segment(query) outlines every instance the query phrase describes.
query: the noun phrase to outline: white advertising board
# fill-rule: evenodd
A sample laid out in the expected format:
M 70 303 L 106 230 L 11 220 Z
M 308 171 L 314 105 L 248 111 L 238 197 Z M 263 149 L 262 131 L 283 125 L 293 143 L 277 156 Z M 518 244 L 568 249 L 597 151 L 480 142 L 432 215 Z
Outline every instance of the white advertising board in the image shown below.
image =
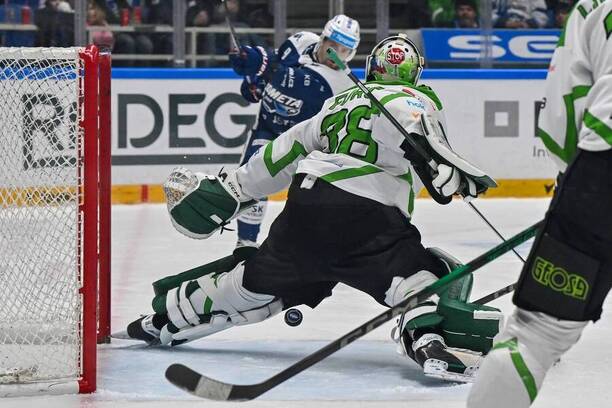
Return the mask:
M 232 167 L 238 163 L 249 129 L 254 125 L 258 106 L 246 103 L 239 94 L 240 79 L 232 79 L 230 75 L 182 75 L 180 70 L 172 70 L 171 74 L 166 73 L 160 77 L 114 76 L 112 84 L 112 122 L 113 184 L 161 184 L 173 166 L 184 166 L 206 172 L 216 172 L 222 167 Z M 544 81 L 542 72 L 522 80 L 514 74 L 507 79 L 502 75 L 495 74 L 493 78 L 479 79 L 476 71 L 458 78 L 445 78 L 443 73 L 426 75 L 423 82 L 433 87 L 439 95 L 446 110 L 450 141 L 457 151 L 490 173 L 493 177 L 503 179 L 541 179 L 554 177 L 556 170 L 546 155 L 542 142 L 534 136 L 537 101 L 542 98 Z

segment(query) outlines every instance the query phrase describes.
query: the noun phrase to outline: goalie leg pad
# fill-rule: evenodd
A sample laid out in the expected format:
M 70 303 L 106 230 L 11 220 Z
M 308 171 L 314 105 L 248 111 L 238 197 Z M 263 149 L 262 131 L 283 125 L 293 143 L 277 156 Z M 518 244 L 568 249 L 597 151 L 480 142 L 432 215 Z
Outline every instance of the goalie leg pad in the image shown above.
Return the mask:
M 467 303 L 456 300 L 450 300 L 445 298 L 441 298 L 437 311 L 443 318 L 440 328 L 448 346 L 467 349 L 483 353 L 484 354 L 488 353 L 492 346 L 494 337 L 499 333 L 500 327 L 503 323 L 503 313 L 498 309 L 493 307 L 471 303 Z
M 249 259 L 257 253 L 257 248 L 253 247 L 247 247 L 234 250 L 232 254 L 220 259 L 175 275 L 171 275 L 158 280 L 153 283 L 154 292 L 156 296 L 153 302 L 153 309 L 158 313 L 166 313 L 165 308 L 165 299 L 164 295 L 170 290 L 179 287 L 182 283 L 192 281 L 209 274 L 227 272 L 233 269 L 240 263 Z
M 161 336 L 162 345 L 170 343 L 174 345 L 205 336 L 236 325 L 243 325 L 259 322 L 278 313 L 282 310 L 282 301 L 271 295 L 256 293 L 248 290 L 242 286 L 244 267 L 242 262 L 229 272 L 207 274 L 197 279 L 181 283 L 179 287 L 169 290 L 165 296 L 165 309 L 170 323 L 162 329 Z
M 413 332 L 417 330 L 421 332 L 436 332 L 442 335 L 448 347 L 467 349 L 482 353 L 486 353 L 491 349 L 494 337 L 499 333 L 500 327 L 503 322 L 503 315 L 499 309 L 484 305 L 468 303 L 473 285 L 473 275 L 470 274 L 456 281 L 441 293 L 437 302 L 422 305 L 408 312 L 405 317 L 405 325 L 404 329 Z M 439 248 L 428 248 L 428 251 L 444 261 L 449 272 L 460 266 L 460 261 Z

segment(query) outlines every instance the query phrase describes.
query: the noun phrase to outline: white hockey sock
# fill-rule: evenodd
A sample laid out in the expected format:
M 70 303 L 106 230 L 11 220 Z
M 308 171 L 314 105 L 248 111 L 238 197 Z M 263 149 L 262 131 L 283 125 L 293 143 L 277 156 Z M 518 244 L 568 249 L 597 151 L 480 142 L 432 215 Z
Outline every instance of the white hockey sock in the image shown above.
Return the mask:
M 518 308 L 509 319 L 506 327 L 480 368 L 476 381 L 469 394 L 467 408 L 528 408 L 536 397 L 548 370 L 579 338 L 582 331 L 588 322 L 580 322 L 560 320 L 543 313 L 526 311 Z

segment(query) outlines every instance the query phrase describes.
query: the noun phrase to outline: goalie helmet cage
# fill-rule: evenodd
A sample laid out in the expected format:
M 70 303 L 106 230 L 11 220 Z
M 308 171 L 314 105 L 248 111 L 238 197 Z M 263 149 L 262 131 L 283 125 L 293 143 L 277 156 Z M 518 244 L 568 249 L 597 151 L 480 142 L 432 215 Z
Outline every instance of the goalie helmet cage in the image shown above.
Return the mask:
M 108 342 L 110 331 L 110 54 L 101 53 L 94 45 L 83 48 L 0 48 L 0 195 L 0 345 L 0 396 L 94 392 L 96 388 L 97 342 Z

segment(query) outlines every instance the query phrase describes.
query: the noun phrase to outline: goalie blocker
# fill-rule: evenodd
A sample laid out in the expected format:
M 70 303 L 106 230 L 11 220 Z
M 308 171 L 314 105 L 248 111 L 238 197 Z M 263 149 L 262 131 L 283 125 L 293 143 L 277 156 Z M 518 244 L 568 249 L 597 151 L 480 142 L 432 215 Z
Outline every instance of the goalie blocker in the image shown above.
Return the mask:
M 516 305 L 526 310 L 543 312 L 560 319 L 578 321 L 598 320 L 601 316 L 602 306 L 612 284 L 612 212 L 612 155 L 611 151 L 595 152 L 580 150 L 577 156 L 560 181 L 545 220 L 545 225 L 539 233 L 532 251 L 522 272 L 513 300 Z

